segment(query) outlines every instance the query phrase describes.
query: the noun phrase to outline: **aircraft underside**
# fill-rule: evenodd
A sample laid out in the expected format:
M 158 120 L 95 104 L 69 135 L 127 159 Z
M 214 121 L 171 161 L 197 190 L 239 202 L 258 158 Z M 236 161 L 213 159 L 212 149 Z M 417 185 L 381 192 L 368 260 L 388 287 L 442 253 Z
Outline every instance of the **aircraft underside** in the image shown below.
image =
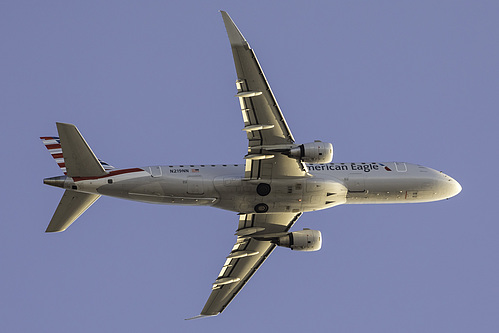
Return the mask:
M 58 136 L 40 137 L 64 175 L 44 179 L 45 184 L 66 189 L 45 232 L 63 232 L 102 195 L 142 202 L 173 205 L 210 206 L 239 213 L 235 242 L 212 286 L 211 292 L 199 317 L 217 315 L 224 310 L 277 246 L 289 248 L 296 251 L 317 251 L 322 247 L 321 231 L 307 229 L 290 231 L 303 212 L 325 209 L 343 204 L 407 203 L 435 201 L 452 197 L 461 191 L 459 183 L 443 173 L 423 166 L 401 162 L 333 163 L 333 144 L 319 141 L 297 144 L 253 50 L 227 13 L 221 11 L 229 39 L 237 75 L 235 96 L 238 101 L 248 145 L 243 165 L 200 165 L 154 166 L 138 168 L 118 169 L 97 158 L 75 125 L 56 122 Z

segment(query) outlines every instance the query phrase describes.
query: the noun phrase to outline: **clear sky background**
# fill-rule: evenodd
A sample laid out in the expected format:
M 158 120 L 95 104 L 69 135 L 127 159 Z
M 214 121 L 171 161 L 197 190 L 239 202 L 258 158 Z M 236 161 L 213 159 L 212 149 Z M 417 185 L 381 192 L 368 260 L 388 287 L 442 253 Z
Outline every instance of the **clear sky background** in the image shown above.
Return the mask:
M 499 6 L 497 1 L 254 1 L 3 1 L 0 5 L 0 134 L 3 145 L 0 220 L 0 331 L 5 332 L 247 332 L 264 331 L 405 332 L 499 332 L 499 274 L 498 171 Z M 228 11 L 256 52 L 297 142 L 309 142 L 318 139 L 334 143 L 336 162 L 407 161 L 441 170 L 458 180 L 464 188 L 460 195 L 447 201 L 426 204 L 346 206 L 304 215 L 293 229 L 307 227 L 323 231 L 323 250 L 306 254 L 279 247 L 220 317 L 184 322 L 200 312 L 211 291 L 211 286 L 235 240 L 237 214 L 214 209 L 150 205 L 103 197 L 66 231 L 58 234 L 43 233 L 63 192 L 42 184 L 42 178 L 61 174 L 38 137 L 57 134 L 55 121 L 76 123 L 97 156 L 120 168 L 160 164 L 203 164 L 242 163 L 247 144 L 235 90 L 236 71 L 219 9 Z

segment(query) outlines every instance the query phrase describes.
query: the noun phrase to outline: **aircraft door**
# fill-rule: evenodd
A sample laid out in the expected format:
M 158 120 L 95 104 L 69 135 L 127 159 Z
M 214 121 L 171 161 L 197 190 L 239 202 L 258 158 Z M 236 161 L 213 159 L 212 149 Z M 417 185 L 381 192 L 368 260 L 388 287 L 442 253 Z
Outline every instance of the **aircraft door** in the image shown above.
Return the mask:
M 150 168 L 149 166 L 151 176 L 154 177 L 161 177 L 162 175 L 162 171 L 161 166 L 151 166 Z
M 395 166 L 397 171 L 400 172 L 407 172 L 407 168 L 406 163 L 402 162 L 395 162 Z

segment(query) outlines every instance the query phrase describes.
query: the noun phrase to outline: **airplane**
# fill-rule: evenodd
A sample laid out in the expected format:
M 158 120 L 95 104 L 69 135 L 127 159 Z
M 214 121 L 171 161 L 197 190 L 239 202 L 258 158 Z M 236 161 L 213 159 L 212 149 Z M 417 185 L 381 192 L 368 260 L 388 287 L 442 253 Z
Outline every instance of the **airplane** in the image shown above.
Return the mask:
M 248 151 L 242 164 L 204 165 L 164 165 L 118 169 L 97 158 L 75 125 L 56 122 L 58 137 L 40 137 L 65 175 L 43 179 L 44 184 L 66 189 L 45 232 L 60 232 L 65 230 L 102 195 L 148 203 L 191 206 L 210 206 L 238 213 L 238 227 L 235 232 L 236 240 L 213 284 L 211 293 L 201 313 L 191 319 L 217 315 L 223 312 L 277 246 L 289 248 L 296 251 L 318 251 L 322 245 L 321 231 L 307 229 L 289 231 L 304 213 L 349 204 L 413 203 L 443 200 L 457 195 L 463 189 L 457 181 L 444 173 L 424 166 L 402 162 L 333 163 L 333 144 L 320 141 L 300 144 L 296 143 L 253 50 L 228 14 L 221 11 L 233 54 L 237 75 L 235 96 L 239 102 L 248 141 Z

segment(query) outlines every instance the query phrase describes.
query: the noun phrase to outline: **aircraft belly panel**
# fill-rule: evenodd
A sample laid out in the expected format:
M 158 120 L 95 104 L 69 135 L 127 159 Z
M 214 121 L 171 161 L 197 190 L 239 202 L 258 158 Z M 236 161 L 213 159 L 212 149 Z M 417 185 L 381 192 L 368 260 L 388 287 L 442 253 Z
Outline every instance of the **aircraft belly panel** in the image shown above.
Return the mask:
M 292 213 L 318 210 L 327 208 L 344 203 L 347 190 L 344 185 L 335 180 L 325 179 L 312 177 L 289 179 L 274 179 L 270 181 L 239 181 L 225 177 L 219 177 L 214 180 L 216 190 L 220 195 L 220 201 L 217 202 L 216 207 L 229 210 L 237 211 L 241 213 L 254 213 L 257 209 L 257 205 L 264 205 L 268 208 L 264 213 Z M 258 191 L 258 187 L 263 184 L 271 187 L 269 193 Z

